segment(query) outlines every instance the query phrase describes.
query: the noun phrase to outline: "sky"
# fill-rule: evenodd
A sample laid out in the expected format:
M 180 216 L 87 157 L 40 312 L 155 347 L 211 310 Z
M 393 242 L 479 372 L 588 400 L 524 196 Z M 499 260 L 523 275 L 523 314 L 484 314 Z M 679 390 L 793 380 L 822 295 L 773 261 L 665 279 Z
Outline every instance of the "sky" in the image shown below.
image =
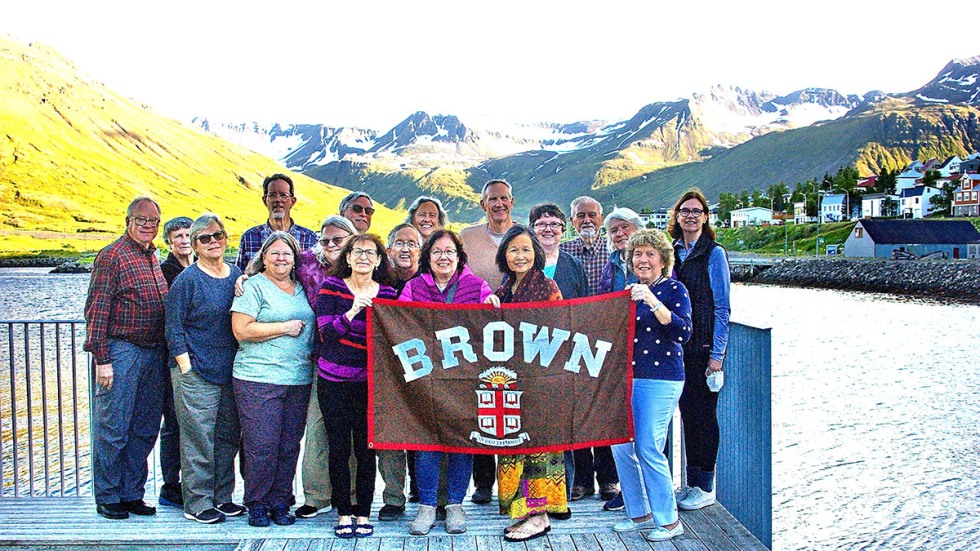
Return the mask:
M 527 123 L 627 119 L 648 103 L 675 99 L 720 84 L 784 94 L 807 87 L 832 88 L 846 94 L 880 90 L 897 93 L 916 89 L 932 79 L 952 59 L 980 56 L 980 42 L 962 38 L 953 22 L 976 11 L 972 1 L 935 0 L 913 12 L 880 0 L 673 2 L 606 0 L 578 2 L 543 0 L 498 0 L 494 2 L 338 0 L 260 2 L 211 0 L 152 2 L 89 0 L 18 0 L 0 9 L 0 32 L 23 42 L 41 42 L 54 47 L 85 73 L 121 95 L 138 100 L 165 115 L 187 122 L 196 115 L 223 122 L 310 123 L 388 130 L 415 111 L 458 116 L 461 120 Z

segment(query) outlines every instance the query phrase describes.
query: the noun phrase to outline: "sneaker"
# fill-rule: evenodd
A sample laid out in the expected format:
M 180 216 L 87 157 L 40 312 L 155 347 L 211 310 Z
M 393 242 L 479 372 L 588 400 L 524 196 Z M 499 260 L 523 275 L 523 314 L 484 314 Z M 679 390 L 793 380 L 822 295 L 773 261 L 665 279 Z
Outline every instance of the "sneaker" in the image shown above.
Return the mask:
M 210 508 L 196 514 L 185 512 L 184 515 L 185 519 L 193 520 L 199 523 L 206 524 L 212 524 L 224 522 L 227 517 L 215 508 Z
M 314 518 L 319 514 L 320 510 L 318 508 L 308 504 L 304 504 L 295 510 L 295 516 L 298 518 Z M 328 510 L 323 512 L 329 512 L 329 508 Z
M 151 516 L 156 514 L 156 508 L 148 505 L 141 499 L 139 500 L 121 501 L 120 504 L 121 508 L 129 513 L 140 516 Z
M 246 512 L 246 508 L 242 505 L 238 505 L 232 502 L 228 502 L 226 503 L 222 503 L 215 507 L 215 509 L 223 514 L 227 517 L 234 517 L 239 516 Z
M 684 530 L 683 525 L 679 520 L 674 527 L 670 529 L 664 527 L 658 526 L 654 528 L 649 532 L 644 535 L 645 539 L 652 542 L 666 541 L 683 534 Z
M 600 485 L 600 499 L 604 501 L 608 501 L 615 498 L 620 492 L 619 488 L 617 483 L 604 483 Z
M 578 501 L 588 496 L 594 495 L 595 491 L 594 488 L 587 488 L 583 486 L 573 486 L 571 494 L 570 501 Z
M 489 488 L 477 488 L 471 497 L 471 502 L 478 504 L 489 504 L 492 500 L 492 490 Z
M 255 527 L 267 527 L 271 525 L 266 506 L 262 505 L 254 505 L 248 509 L 248 525 Z
M 681 501 L 676 504 L 680 509 L 688 511 L 698 510 L 715 503 L 715 491 L 707 492 L 696 486 L 691 488 L 686 497 Z
M 674 491 L 675 498 L 675 502 L 679 503 L 685 499 L 686 499 L 691 489 L 691 486 L 684 486 Z
M 420 505 L 415 519 L 410 525 L 410 534 L 422 536 L 427 535 L 429 531 L 435 524 L 435 507 L 424 505 Z
M 177 492 L 177 493 L 163 489 L 158 496 L 158 505 L 178 508 L 183 508 L 183 501 L 181 493 Z
M 461 534 L 467 532 L 466 517 L 461 504 L 448 504 L 445 509 L 447 514 L 445 521 L 445 529 L 448 534 Z
M 278 525 L 285 526 L 293 525 L 297 518 L 291 513 L 288 506 L 276 506 L 269 511 L 268 515 L 271 520 Z
M 616 523 L 613 527 L 614 532 L 626 532 L 638 530 L 644 530 L 658 527 L 652 517 L 651 518 L 640 522 L 636 522 L 629 518 L 623 521 Z
M 404 516 L 405 508 L 404 506 L 395 506 L 397 505 L 386 504 L 379 510 L 378 517 L 380 521 L 392 521 L 397 520 Z
M 608 501 L 603 505 L 603 509 L 607 511 L 617 511 L 625 509 L 625 505 L 621 492 L 615 497 Z
M 111 520 L 119 520 L 128 519 L 129 514 L 118 502 L 113 504 L 97 504 L 97 513 L 104 517 Z

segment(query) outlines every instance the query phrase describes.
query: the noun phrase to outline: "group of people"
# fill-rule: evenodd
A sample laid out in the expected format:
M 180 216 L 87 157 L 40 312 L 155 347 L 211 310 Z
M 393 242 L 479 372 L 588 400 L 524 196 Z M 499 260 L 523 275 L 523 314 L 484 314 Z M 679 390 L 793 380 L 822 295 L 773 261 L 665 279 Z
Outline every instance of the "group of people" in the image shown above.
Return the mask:
M 220 216 L 178 217 L 164 223 L 163 236 L 171 254 L 160 264 L 153 241 L 161 223 L 161 206 L 149 197 L 137 197 L 127 209 L 125 234 L 97 254 L 85 309 L 88 332 L 85 347 L 95 358 L 93 479 L 98 513 L 111 520 L 157 512 L 143 500 L 148 456 L 159 432 L 164 483 L 158 503 L 183 508 L 186 519 L 212 524 L 247 512 L 250 526 L 286 525 L 336 509 L 335 535 L 344 538 L 372 536 L 370 514 L 378 471 L 385 485 L 379 520 L 403 518 L 406 501 L 420 502 L 408 532 L 424 536 L 441 519 L 451 535 L 467 531 L 462 503 L 472 480 L 474 504 L 490 504 L 496 482 L 499 509 L 516 521 L 503 530 L 508 541 L 526 541 L 549 533 L 551 520 L 570 517 L 569 503 L 599 492 L 607 510 L 625 509 L 628 517 L 612 526 L 615 531 L 644 530 L 648 539 L 662 542 L 684 532 L 676 509 L 698 509 L 714 502 L 714 472 L 718 446 L 717 393 L 710 390 L 705 378 L 722 370 L 728 338 L 729 276 L 726 253 L 714 240 L 705 196 L 693 189 L 678 200 L 667 233 L 645 228 L 635 211 L 618 207 L 604 217 L 601 203 L 588 196 L 571 201 L 569 217 L 553 202 L 533 206 L 526 226 L 513 221 L 514 191 L 506 180 L 489 180 L 482 189 L 480 205 L 488 220 L 456 232 L 446 229 L 447 214 L 438 198 L 423 196 L 411 203 L 407 220 L 382 238 L 370 232 L 375 203 L 366 192 L 350 193 L 316 233 L 295 223 L 289 213 L 297 201 L 293 180 L 280 173 L 264 179 L 262 192 L 269 219 L 243 233 L 235 264 L 224 261 L 228 236 Z M 494 305 L 578 298 L 624 290 L 636 301 L 632 402 L 635 442 L 602 448 L 503 456 L 385 450 L 376 452 L 368 446 L 367 312 L 375 298 L 421 302 Z M 667 426 L 679 403 L 688 460 L 685 486 L 674 492 L 665 454 Z M 294 510 L 293 480 L 301 460 L 305 503 Z M 233 503 L 236 455 L 244 482 L 244 504 Z M 576 238 L 562 242 L 569 220 Z

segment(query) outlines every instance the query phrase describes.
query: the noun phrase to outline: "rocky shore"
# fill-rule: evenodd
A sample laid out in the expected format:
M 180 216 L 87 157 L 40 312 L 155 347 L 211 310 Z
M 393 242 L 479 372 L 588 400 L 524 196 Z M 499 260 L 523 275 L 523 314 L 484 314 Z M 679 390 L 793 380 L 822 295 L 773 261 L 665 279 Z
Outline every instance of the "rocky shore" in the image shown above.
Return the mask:
M 980 303 L 980 262 L 969 260 L 921 261 L 904 261 L 838 258 L 806 259 L 788 259 L 765 270 L 754 277 L 739 279 L 734 272 L 732 279 L 766 284 L 888 293 Z
M 92 271 L 90 265 L 80 263 L 77 259 L 58 257 L 42 257 L 5 259 L 0 259 L 0 268 L 53 268 L 50 273 L 88 273 Z

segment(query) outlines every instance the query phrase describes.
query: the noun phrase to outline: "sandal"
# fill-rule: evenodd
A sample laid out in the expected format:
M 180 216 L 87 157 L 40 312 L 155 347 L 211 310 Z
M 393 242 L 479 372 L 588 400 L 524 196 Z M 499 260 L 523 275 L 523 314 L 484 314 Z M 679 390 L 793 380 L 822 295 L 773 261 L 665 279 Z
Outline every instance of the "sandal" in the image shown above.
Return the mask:
M 368 523 L 361 524 L 357 524 L 353 534 L 356 537 L 360 538 L 369 537 L 373 535 L 374 529 L 373 525 Z
M 551 525 L 545 527 L 540 531 L 529 535 L 524 526 L 520 526 L 519 528 L 513 530 L 509 533 L 505 533 L 504 540 L 510 542 L 524 542 L 544 536 L 551 531 Z M 514 537 L 516 536 L 526 536 L 524 537 Z
M 339 524 L 334 527 L 334 533 L 336 537 L 344 539 L 354 538 L 354 524 Z

